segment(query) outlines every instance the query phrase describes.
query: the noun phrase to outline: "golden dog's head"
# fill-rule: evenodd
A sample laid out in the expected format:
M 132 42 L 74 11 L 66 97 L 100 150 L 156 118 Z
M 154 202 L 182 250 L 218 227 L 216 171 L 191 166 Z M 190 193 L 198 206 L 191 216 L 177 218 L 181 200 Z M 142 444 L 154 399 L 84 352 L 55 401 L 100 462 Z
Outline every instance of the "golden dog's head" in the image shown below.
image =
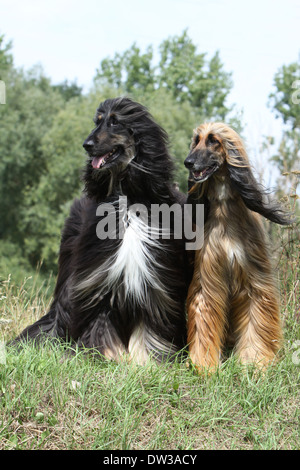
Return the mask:
M 231 128 L 225 124 L 220 122 L 213 122 L 200 125 L 194 132 L 189 153 L 184 163 L 189 170 L 189 193 L 197 192 L 197 188 L 206 181 L 200 194 L 203 196 L 210 185 L 208 179 L 220 173 L 225 177 L 232 188 L 232 190 L 242 198 L 248 209 L 259 213 L 273 222 L 284 225 L 290 224 L 292 221 L 277 203 L 270 201 L 268 193 L 256 180 L 251 169 L 246 151 L 241 137 Z
M 225 164 L 242 167 L 249 166 L 249 162 L 242 140 L 236 132 L 225 124 L 216 122 L 206 123 L 199 126 L 194 132 L 189 154 L 185 161 L 185 165 L 190 171 L 190 178 L 197 183 L 201 183 L 205 181 L 222 168 Z

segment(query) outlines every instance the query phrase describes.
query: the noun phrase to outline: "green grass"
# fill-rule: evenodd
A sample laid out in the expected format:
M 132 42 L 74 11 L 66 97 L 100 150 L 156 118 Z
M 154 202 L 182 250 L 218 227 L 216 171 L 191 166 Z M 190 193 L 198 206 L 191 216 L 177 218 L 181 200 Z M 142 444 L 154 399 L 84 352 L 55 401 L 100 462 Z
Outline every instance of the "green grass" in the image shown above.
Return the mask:
M 180 363 L 160 366 L 153 363 L 143 366 L 103 361 L 79 351 L 74 355 L 67 354 L 59 345 L 48 345 L 38 350 L 27 345 L 22 352 L 7 351 L 6 365 L 0 367 L 1 386 L 0 449 L 132 449 L 136 450 L 171 449 L 299 449 L 299 367 L 293 364 L 290 355 L 263 375 L 255 373 L 252 369 L 242 370 L 233 358 L 229 359 L 219 372 L 209 377 L 200 377 Z
M 63 449 L 156 450 L 239 449 L 299 449 L 299 400 L 300 372 L 300 346 L 295 347 L 295 341 L 300 339 L 299 322 L 296 314 L 299 306 L 290 300 L 284 310 L 285 326 L 285 343 L 278 362 L 263 374 L 250 367 L 241 367 L 233 357 L 229 358 L 216 373 L 210 376 L 199 376 L 184 363 L 156 365 L 153 361 L 144 366 L 136 366 L 126 362 L 118 363 L 101 359 L 84 351 L 75 351 L 56 343 L 50 343 L 37 349 L 27 343 L 21 351 L 6 347 L 6 355 L 0 354 L 0 449 Z M 39 288 L 38 283 L 31 282 L 31 288 L 27 292 L 25 283 L 17 290 L 9 280 L 2 284 L 0 295 L 0 339 L 4 341 L 12 337 L 29 323 L 35 321 L 48 307 L 50 299 L 45 288 Z

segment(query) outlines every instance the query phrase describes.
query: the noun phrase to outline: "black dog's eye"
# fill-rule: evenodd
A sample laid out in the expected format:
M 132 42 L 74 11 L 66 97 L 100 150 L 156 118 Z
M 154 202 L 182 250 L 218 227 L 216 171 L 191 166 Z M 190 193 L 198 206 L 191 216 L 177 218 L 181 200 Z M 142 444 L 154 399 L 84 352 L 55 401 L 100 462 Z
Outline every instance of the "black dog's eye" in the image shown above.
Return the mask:
M 117 125 L 119 124 L 115 116 L 111 116 L 109 119 L 108 123 L 108 127 L 118 126 Z

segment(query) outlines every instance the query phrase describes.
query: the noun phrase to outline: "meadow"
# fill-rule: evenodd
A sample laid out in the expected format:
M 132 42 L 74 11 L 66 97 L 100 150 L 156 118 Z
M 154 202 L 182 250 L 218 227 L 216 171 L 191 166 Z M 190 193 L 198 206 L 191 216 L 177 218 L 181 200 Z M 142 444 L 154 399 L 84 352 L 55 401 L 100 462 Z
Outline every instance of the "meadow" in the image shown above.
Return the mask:
M 46 311 L 51 300 L 52 283 L 41 284 L 38 273 L 35 278 L 26 280 L 20 285 L 15 285 L 11 276 L 1 283 L 0 302 L 0 322 L 2 346 L 0 357 L 0 449 L 101 450 L 201 450 L 211 449 L 250 450 L 299 449 L 300 372 L 299 283 L 299 233 L 292 229 L 279 229 L 281 237 L 277 254 L 277 271 L 281 289 L 284 344 L 276 363 L 264 372 L 240 365 L 234 356 L 230 356 L 214 374 L 200 376 L 183 361 L 159 365 L 150 361 L 146 366 L 138 366 L 125 361 L 118 363 L 102 359 L 89 351 L 75 350 L 69 345 L 49 342 L 38 349 L 28 344 L 19 350 L 4 345 L 7 341 Z

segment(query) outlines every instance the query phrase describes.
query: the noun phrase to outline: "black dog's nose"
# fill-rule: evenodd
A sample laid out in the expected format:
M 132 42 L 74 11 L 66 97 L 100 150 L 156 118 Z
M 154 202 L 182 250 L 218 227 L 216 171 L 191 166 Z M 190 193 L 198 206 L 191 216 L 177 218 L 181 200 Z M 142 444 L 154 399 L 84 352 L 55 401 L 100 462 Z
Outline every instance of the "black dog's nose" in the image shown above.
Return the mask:
M 84 149 L 89 152 L 90 151 L 91 151 L 94 146 L 94 141 L 91 139 L 86 139 L 83 144 Z
M 194 166 L 195 160 L 195 159 L 192 155 L 188 155 L 188 156 L 184 162 L 184 164 L 186 167 L 186 168 L 190 169 Z

